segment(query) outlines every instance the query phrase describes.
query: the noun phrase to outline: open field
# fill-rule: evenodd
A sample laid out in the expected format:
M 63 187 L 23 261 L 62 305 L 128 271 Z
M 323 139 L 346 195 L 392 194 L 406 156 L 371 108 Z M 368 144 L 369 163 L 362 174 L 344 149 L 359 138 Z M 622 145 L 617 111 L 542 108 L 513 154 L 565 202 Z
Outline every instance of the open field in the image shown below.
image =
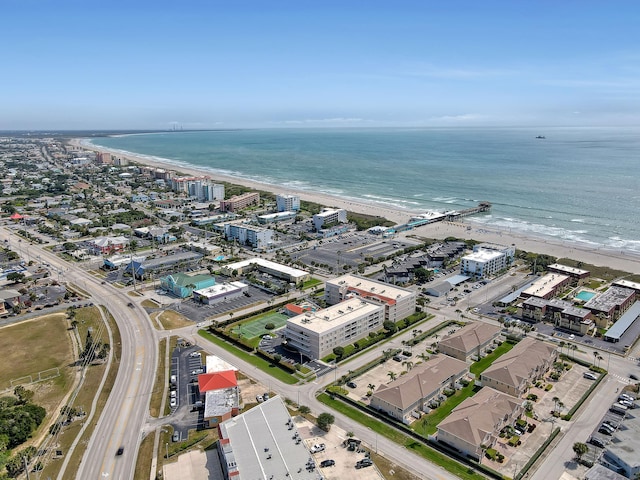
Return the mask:
M 152 319 L 159 321 L 165 330 L 170 330 L 179 328 L 187 326 L 193 326 L 194 322 L 189 320 L 185 317 L 179 313 L 169 310 L 165 310 L 165 311 L 151 315 Z

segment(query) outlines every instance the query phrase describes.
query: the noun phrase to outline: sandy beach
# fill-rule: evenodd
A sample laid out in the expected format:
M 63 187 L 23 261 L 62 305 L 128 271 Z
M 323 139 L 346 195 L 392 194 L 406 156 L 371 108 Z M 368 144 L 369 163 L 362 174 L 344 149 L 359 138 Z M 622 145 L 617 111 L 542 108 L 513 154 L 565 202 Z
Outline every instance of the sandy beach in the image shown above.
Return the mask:
M 550 255 L 560 258 L 564 257 L 599 266 L 605 266 L 635 274 L 640 274 L 640 257 L 624 251 L 601 248 L 588 248 L 576 243 L 557 241 L 550 237 L 534 237 L 499 229 L 495 227 L 488 228 L 484 225 L 475 223 L 470 216 L 466 221 L 456 222 L 439 222 L 421 227 L 401 234 L 403 236 L 413 236 L 442 239 L 450 236 L 500 244 L 514 244 L 516 248 L 530 252 Z M 125 158 L 131 162 L 180 172 L 194 176 L 208 175 L 214 180 L 245 186 L 249 188 L 281 194 L 289 193 L 299 195 L 302 200 L 316 203 L 329 207 L 342 208 L 353 212 L 387 218 L 399 225 L 408 221 L 413 212 L 390 208 L 371 203 L 353 201 L 318 192 L 312 192 L 279 187 L 272 184 L 265 184 L 242 178 L 215 174 L 192 167 L 179 166 L 132 154 L 124 154 L 119 151 L 92 145 L 85 139 L 74 139 L 69 142 L 74 146 L 97 152 L 108 152 L 116 157 Z

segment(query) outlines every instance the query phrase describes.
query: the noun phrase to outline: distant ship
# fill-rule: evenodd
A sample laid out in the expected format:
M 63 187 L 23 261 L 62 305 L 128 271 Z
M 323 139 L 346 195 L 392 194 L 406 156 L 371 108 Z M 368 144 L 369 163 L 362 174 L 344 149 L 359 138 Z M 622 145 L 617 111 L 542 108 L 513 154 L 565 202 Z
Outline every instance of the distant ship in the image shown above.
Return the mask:
M 538 139 L 544 139 L 547 137 L 540 135 L 539 135 L 534 138 Z

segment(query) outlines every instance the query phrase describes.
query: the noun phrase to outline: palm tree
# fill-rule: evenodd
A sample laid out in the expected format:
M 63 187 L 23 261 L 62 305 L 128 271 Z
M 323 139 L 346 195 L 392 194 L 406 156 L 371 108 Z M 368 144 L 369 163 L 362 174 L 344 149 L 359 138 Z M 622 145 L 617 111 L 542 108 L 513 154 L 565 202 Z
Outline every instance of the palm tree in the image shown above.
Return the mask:
M 554 403 L 554 412 L 557 411 L 558 407 L 558 402 L 560 401 L 559 397 L 555 396 L 552 400 Z
M 560 350 L 562 355 L 563 352 L 563 349 L 565 345 L 565 342 L 564 341 L 560 341 L 559 344 Z
M 371 383 L 369 384 L 367 385 L 369 386 L 367 386 L 369 390 L 373 391 L 375 389 L 375 385 Z
M 406 367 L 408 373 L 412 368 L 413 366 L 413 362 L 408 360 L 402 362 L 402 365 Z
M 397 374 L 395 372 L 391 371 L 390 370 L 387 374 L 392 382 L 394 380 L 397 378 Z

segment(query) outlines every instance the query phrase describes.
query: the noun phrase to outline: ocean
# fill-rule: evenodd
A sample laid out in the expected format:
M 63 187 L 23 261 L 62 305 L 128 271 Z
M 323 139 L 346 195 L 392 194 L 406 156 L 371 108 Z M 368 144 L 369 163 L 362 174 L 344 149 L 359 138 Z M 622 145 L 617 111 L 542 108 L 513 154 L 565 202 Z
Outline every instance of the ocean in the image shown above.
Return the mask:
M 185 165 L 223 174 L 299 190 L 315 191 L 377 205 L 391 206 L 413 213 L 435 210 L 463 209 L 487 200 L 493 207 L 489 213 L 467 217 L 468 221 L 540 237 L 553 237 L 557 242 L 578 243 L 582 246 L 640 253 L 640 128 L 561 128 L 422 128 L 388 129 L 283 129 L 155 133 L 95 138 L 93 144 L 172 163 L 177 167 Z

